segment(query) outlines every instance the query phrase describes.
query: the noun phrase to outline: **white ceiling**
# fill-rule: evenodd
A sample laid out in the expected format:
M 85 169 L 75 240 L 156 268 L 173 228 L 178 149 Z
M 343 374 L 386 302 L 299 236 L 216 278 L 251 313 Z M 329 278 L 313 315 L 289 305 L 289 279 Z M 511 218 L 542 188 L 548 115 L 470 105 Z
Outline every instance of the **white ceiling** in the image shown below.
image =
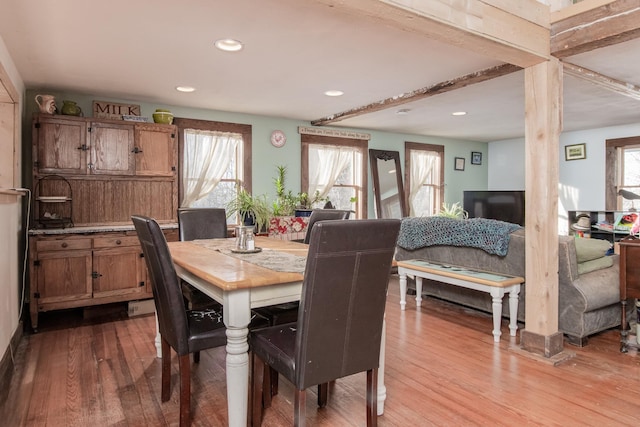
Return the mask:
M 133 101 L 238 112 L 311 121 L 500 64 L 494 60 L 402 30 L 383 26 L 364 17 L 344 15 L 341 11 L 312 1 L 288 0 L 192 0 L 188 1 L 112 0 L 108 2 L 68 0 L 3 0 L 0 18 L 0 34 L 28 88 L 78 92 Z M 485 141 L 519 137 L 524 134 L 524 112 L 523 71 L 390 109 L 345 120 L 330 125 Z M 636 123 L 640 113 L 640 101 L 610 92 L 568 75 L 564 80 L 564 131 Z M 640 86 L 640 41 L 638 40 L 565 59 L 570 62 L 617 79 Z M 241 53 L 223 53 L 212 47 L 215 40 L 230 37 L 242 41 L 246 47 Z M 332 99 L 322 94 L 329 89 L 342 89 L 346 95 Z M 175 91 L 177 85 L 195 86 L 197 92 L 186 94 Z M 467 110 L 467 116 L 453 117 L 452 111 Z M 412 109 L 408 115 L 395 114 L 399 108 Z

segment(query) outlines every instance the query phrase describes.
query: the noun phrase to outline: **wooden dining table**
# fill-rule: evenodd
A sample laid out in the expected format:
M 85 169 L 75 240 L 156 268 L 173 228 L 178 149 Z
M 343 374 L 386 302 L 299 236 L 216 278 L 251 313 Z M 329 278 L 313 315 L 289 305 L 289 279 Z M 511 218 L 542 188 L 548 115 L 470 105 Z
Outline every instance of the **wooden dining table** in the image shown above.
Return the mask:
M 248 410 L 249 364 L 248 328 L 251 318 L 251 309 L 266 306 L 299 300 L 301 295 L 304 263 L 307 253 L 308 245 L 291 241 L 273 239 L 265 236 L 256 236 L 255 246 L 262 249 L 261 254 L 237 254 L 230 251 L 235 245 L 235 239 L 218 239 L 172 242 L 168 243 L 178 276 L 223 305 L 223 319 L 227 329 L 226 366 L 227 397 L 229 426 L 246 426 Z M 383 328 L 378 375 L 378 415 L 383 414 L 386 395 L 386 388 L 384 384 L 384 363 L 385 329 L 383 324 Z M 273 265 L 259 265 L 258 259 L 266 257 L 277 262 Z

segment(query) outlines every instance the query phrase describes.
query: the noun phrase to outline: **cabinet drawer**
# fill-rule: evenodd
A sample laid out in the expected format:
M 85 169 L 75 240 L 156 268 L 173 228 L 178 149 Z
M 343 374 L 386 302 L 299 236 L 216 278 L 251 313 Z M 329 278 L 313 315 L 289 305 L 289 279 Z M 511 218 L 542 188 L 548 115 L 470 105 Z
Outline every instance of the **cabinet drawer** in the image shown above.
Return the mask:
M 139 240 L 137 236 L 115 236 L 111 237 L 101 237 L 93 239 L 93 248 L 111 248 L 122 247 L 139 246 Z
M 91 249 L 91 239 L 69 239 L 67 240 L 39 241 L 36 242 L 36 248 L 38 252 L 45 251 L 64 250 L 87 249 Z

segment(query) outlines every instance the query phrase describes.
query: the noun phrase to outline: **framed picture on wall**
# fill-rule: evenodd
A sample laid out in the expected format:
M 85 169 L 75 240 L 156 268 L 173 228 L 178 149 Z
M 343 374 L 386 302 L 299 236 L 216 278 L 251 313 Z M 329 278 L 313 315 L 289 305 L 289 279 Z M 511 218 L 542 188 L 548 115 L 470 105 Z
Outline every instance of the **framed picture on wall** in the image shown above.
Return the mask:
M 581 143 L 583 144 L 579 144 L 569 145 L 565 146 L 565 160 L 567 161 L 571 160 L 586 159 L 586 143 Z
M 465 158 L 461 157 L 455 157 L 454 170 L 464 171 L 465 167 Z
M 482 163 L 482 153 L 480 152 L 472 152 L 471 155 L 471 164 L 476 165 L 481 165 Z

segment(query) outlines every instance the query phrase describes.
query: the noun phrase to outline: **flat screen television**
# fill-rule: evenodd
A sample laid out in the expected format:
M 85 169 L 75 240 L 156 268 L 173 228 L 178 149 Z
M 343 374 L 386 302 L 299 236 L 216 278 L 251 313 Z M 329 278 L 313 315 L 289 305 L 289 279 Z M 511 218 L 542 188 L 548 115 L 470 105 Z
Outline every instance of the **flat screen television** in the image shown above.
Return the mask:
M 525 191 L 464 191 L 463 204 L 464 211 L 467 211 L 469 218 L 483 218 L 494 219 L 524 226 L 525 222 Z

